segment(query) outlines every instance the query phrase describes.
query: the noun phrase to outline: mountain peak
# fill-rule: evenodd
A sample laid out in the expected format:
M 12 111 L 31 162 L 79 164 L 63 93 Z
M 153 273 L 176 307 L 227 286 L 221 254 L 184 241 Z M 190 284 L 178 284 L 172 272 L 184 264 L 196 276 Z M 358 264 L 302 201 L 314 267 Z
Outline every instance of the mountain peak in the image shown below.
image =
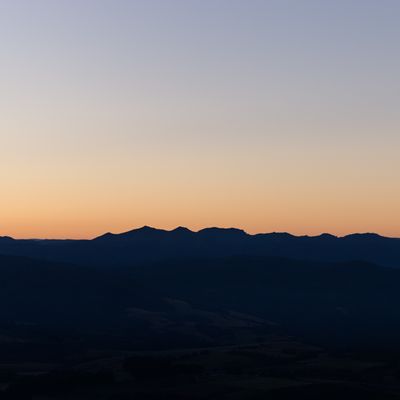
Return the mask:
M 200 234 L 204 234 L 214 236 L 218 236 L 222 235 L 227 236 L 225 235 L 234 236 L 246 236 L 248 235 L 244 230 L 235 228 L 227 228 L 212 227 L 208 228 L 205 228 L 197 232 Z
M 178 233 L 194 233 L 194 232 L 187 228 L 182 226 L 179 226 L 169 232 Z
M 114 234 L 109 232 L 102 235 L 96 238 L 95 239 L 95 240 L 104 239 L 108 239 L 127 238 L 134 237 L 138 235 L 149 235 L 167 232 L 168 231 L 158 229 L 145 225 L 145 226 L 138 228 L 125 232 L 117 234 Z
M 154 235 L 164 234 L 168 232 L 168 231 L 162 229 L 158 229 L 150 226 L 145 225 L 145 226 L 125 232 L 118 235 L 117 236 L 124 238 L 134 237 L 138 235 L 142 236 L 143 235 L 147 236 L 149 235 L 153 236 Z
M 131 231 L 126 232 L 128 233 L 133 232 L 150 232 L 159 231 L 163 231 L 165 230 L 155 228 L 147 225 L 145 225 L 140 228 L 135 229 Z
M 5 241 L 13 241 L 16 239 L 11 238 L 13 237 L 7 236 L 0 236 L 0 240 Z
M 350 234 L 346 236 L 342 237 L 345 239 L 388 239 L 376 233 L 367 232 L 365 233 L 358 233 Z
M 333 235 L 329 233 L 323 233 L 317 236 L 315 236 L 315 238 L 326 239 L 337 239 L 337 236 Z

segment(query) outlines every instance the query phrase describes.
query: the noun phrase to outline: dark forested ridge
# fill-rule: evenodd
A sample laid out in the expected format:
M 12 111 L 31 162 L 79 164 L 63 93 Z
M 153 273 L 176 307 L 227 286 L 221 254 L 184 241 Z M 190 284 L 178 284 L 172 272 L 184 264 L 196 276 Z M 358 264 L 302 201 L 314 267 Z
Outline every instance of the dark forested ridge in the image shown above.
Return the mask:
M 398 240 L 368 234 L 338 238 L 327 235 L 316 237 L 295 237 L 287 234 L 249 235 L 240 230 L 211 228 L 196 233 L 183 228 L 165 232 L 146 227 L 120 235 L 107 234 L 90 241 L 49 241 L 0 239 L 0 399 L 270 399 L 337 399 L 361 397 L 368 399 L 395 399 L 400 397 L 400 271 L 394 262 L 372 263 L 371 258 L 396 260 Z

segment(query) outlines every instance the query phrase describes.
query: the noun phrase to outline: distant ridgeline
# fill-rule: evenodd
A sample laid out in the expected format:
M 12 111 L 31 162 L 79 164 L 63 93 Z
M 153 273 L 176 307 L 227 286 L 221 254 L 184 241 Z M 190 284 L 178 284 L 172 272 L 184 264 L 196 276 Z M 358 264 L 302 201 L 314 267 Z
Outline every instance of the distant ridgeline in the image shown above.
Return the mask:
M 151 263 L 156 261 L 222 257 L 242 255 L 249 256 L 268 256 L 320 261 L 364 261 L 388 267 L 400 268 L 400 239 L 383 237 L 372 233 L 350 235 L 343 237 L 338 237 L 328 234 L 317 236 L 296 236 L 286 233 L 271 233 L 250 235 L 239 229 L 208 228 L 195 232 L 183 227 L 168 231 L 145 226 L 125 233 L 117 234 L 107 233 L 92 240 L 16 240 L 9 237 L 0 237 L 0 254 L 23 256 L 80 264 L 104 266 L 109 265 L 133 265 Z

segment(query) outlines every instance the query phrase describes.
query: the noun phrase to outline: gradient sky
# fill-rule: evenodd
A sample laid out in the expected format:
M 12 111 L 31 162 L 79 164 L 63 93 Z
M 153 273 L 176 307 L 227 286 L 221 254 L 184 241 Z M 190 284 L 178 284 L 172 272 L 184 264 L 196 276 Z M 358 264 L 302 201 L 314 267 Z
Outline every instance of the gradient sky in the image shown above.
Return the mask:
M 382 0 L 106 0 L 0 0 L 0 235 L 19 237 L 92 237 L 107 231 L 119 232 L 146 224 L 168 229 L 182 224 L 195 230 L 207 226 L 236 226 L 251 232 L 288 231 L 298 234 L 373 232 L 400 237 L 400 1 Z

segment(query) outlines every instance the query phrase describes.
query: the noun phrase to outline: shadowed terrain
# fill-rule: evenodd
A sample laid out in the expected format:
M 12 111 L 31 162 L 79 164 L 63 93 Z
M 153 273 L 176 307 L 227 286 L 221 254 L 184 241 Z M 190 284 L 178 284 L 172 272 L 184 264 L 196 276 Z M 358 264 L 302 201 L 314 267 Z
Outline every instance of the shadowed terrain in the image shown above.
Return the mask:
M 400 270 L 377 265 L 364 261 L 332 261 L 329 252 L 326 260 L 288 258 L 246 253 L 239 243 L 266 242 L 265 253 L 269 252 L 268 241 L 277 241 L 275 249 L 283 250 L 285 241 L 315 243 L 319 249 L 325 241 L 337 243 L 382 241 L 387 245 L 398 241 L 370 235 L 339 239 L 330 237 L 296 238 L 285 235 L 250 236 L 241 231 L 212 229 L 195 234 L 183 228 L 170 232 L 144 228 L 121 236 L 108 234 L 93 241 L 16 241 L 10 238 L 0 239 L 8 253 L 22 252 L 23 256 L 0 255 L 0 398 L 37 399 L 241 399 L 338 398 L 394 399 L 400 397 L 400 346 L 398 339 L 400 332 Z M 71 258 L 82 262 L 66 261 L 69 250 Z M 114 255 L 113 261 L 108 265 L 106 260 Z M 85 264 L 86 256 L 95 257 Z

